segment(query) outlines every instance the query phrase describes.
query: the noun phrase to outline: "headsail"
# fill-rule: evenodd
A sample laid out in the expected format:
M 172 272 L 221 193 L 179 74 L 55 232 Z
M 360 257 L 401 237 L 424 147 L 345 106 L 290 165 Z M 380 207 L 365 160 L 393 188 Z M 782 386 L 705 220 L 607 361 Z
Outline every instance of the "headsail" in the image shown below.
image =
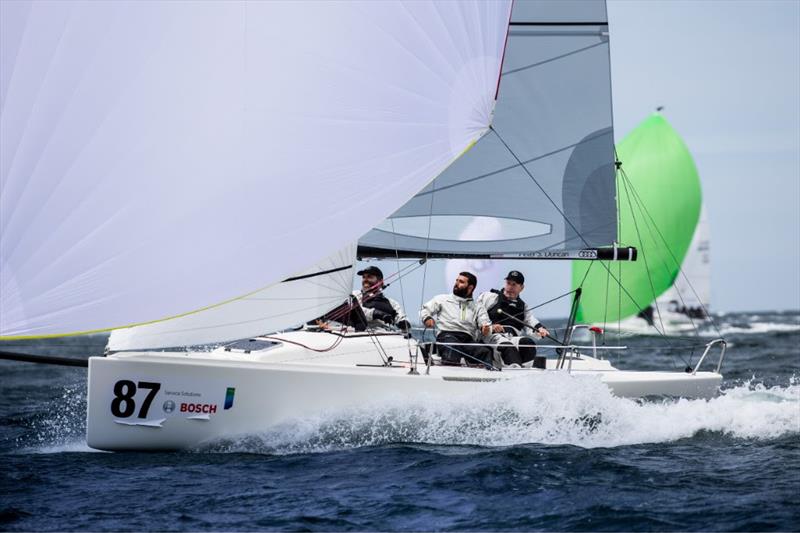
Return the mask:
M 711 306 L 711 283 L 710 232 L 705 205 L 702 204 L 700 218 L 695 230 L 690 246 L 681 266 L 681 272 L 677 277 L 672 287 L 656 299 L 660 309 L 665 309 L 695 318 L 705 318 Z
M 267 2 L 80 2 L 62 1 L 0 2 L 0 337 L 39 336 L 107 329 L 174 316 L 238 297 L 300 272 L 357 239 L 423 187 L 488 129 L 510 14 L 510 2 L 385 3 Z
M 625 245 L 634 246 L 639 250 L 640 258 L 637 262 L 621 264 L 609 267 L 612 275 L 621 281 L 624 291 L 604 267 L 584 263 L 573 263 L 573 287 L 584 286 L 577 317 L 577 321 L 593 323 L 611 322 L 640 313 L 675 282 L 698 222 L 701 206 L 701 191 L 698 173 L 687 147 L 661 114 L 655 112 L 638 126 L 619 143 L 618 152 L 622 167 L 618 177 L 620 229 L 620 242 Z
M 562 257 L 566 251 L 613 244 L 617 238 L 608 32 L 605 2 L 522 1 L 515 1 L 493 124 L 494 131 L 484 136 L 471 151 L 457 161 L 418 194 L 360 240 L 360 254 L 366 256 L 423 255 L 465 257 L 487 254 L 498 256 L 539 256 Z M 468 231 L 478 225 L 492 231 Z
M 356 244 L 350 244 L 312 267 L 279 283 L 225 303 L 181 317 L 146 325 L 113 330 L 109 339 L 107 348 L 112 351 L 170 347 L 222 342 L 250 337 L 291 327 L 323 314 L 345 301 L 351 292 Z

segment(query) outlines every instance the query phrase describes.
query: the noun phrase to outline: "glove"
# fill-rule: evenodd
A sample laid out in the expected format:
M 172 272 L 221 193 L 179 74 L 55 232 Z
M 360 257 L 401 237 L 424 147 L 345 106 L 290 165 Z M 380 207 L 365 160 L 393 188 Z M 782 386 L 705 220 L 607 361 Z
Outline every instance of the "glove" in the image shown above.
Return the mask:
M 389 324 L 393 323 L 392 315 L 383 311 L 375 309 L 373 312 L 373 319 L 382 321 L 383 322 Z

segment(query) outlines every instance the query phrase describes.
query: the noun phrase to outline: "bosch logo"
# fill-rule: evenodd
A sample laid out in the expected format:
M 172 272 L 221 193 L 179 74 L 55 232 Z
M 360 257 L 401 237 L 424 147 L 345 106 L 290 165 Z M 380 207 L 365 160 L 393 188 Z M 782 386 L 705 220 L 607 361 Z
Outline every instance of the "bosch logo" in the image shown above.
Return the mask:
M 175 410 L 176 406 L 175 402 L 171 400 L 168 400 L 163 403 L 162 408 L 165 413 L 171 413 Z
M 211 414 L 216 413 L 217 407 L 215 404 L 188 403 L 181 403 L 180 412 L 198 413 Z

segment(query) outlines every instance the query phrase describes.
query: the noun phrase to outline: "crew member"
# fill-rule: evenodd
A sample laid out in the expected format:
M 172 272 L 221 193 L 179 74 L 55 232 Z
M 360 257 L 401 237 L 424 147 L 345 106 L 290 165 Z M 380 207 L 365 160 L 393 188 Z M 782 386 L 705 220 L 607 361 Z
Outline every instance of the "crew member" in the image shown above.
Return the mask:
M 436 339 L 437 343 L 477 343 L 481 334 L 488 335 L 490 327 L 490 320 L 484 307 L 473 300 L 472 296 L 478 280 L 471 272 L 461 272 L 456 279 L 452 294 L 439 294 L 423 305 L 420 314 L 421 321 L 428 328 L 436 328 L 438 332 Z M 463 357 L 467 364 L 482 364 L 491 369 L 492 352 L 487 346 L 467 346 L 460 345 L 448 346 L 439 344 L 439 354 L 443 364 L 458 365 Z
M 396 301 L 387 297 L 383 294 L 384 280 L 382 271 L 377 266 L 370 266 L 356 273 L 362 277 L 362 289 L 353 293 L 360 304 L 366 321 L 366 328 L 370 329 L 394 326 L 406 332 L 410 331 L 411 327 L 400 304 Z M 358 320 L 353 320 L 354 325 L 359 329 Z
M 519 296 L 524 289 L 524 276 L 520 271 L 512 270 L 506 275 L 504 288 L 500 290 L 493 289 L 478 296 L 478 303 L 484 306 L 492 323 L 491 331 L 488 335 L 484 335 L 483 341 L 487 344 L 499 344 L 498 351 L 505 365 L 514 368 L 518 368 L 534 360 L 536 353 L 535 343 L 532 338 L 540 339 L 549 335 L 548 330 L 536 319 L 531 310 Z

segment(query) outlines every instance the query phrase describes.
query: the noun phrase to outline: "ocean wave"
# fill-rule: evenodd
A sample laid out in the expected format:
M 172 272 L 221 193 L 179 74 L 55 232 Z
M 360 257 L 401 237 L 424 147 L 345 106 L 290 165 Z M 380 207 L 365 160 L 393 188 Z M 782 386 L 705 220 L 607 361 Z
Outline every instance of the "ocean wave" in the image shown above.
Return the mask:
M 461 397 L 435 402 L 418 397 L 414 402 L 399 403 L 387 398 L 372 405 L 282 425 L 270 431 L 229 440 L 207 447 L 203 451 L 282 454 L 326 452 L 359 447 L 402 443 L 494 447 L 501 447 L 527 444 L 572 445 L 586 448 L 609 447 L 670 442 L 694 437 L 707 432 L 739 439 L 767 440 L 800 433 L 800 385 L 795 378 L 788 386 L 767 386 L 749 382 L 723 391 L 718 397 L 708 400 L 676 400 L 642 401 L 615 397 L 600 381 L 584 380 L 577 388 L 575 380 L 566 375 L 552 374 L 540 380 L 517 380 L 489 385 L 480 396 Z
M 745 334 L 754 334 L 775 333 L 800 331 L 800 324 L 794 323 L 761 322 L 744 323 L 724 324 L 719 326 L 719 334 L 723 336 Z M 703 336 L 717 336 L 717 331 L 703 330 Z

